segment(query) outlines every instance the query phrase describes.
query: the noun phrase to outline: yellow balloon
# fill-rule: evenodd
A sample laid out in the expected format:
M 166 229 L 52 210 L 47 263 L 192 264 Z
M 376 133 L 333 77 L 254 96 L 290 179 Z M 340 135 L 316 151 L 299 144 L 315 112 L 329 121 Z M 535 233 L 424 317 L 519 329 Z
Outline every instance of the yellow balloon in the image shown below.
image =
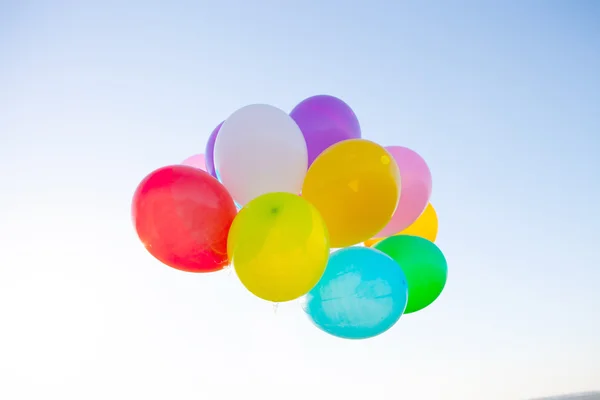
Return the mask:
M 379 232 L 390 220 L 397 206 L 400 195 L 400 175 L 398 167 L 394 159 L 382 146 L 364 139 L 353 139 L 339 142 L 327 149 L 317 157 L 310 167 L 305 178 L 301 195 L 317 208 L 325 220 L 329 232 L 331 247 L 346 247 L 365 241 Z
M 315 207 L 300 196 L 288 193 L 267 193 L 252 200 L 243 207 L 233 221 L 228 238 L 228 255 L 242 284 L 253 294 L 267 301 L 282 302 L 294 300 L 306 294 L 317 284 L 324 272 L 329 258 L 329 239 L 325 222 Z
M 437 214 L 433 206 L 429 203 L 424 211 L 415 222 L 404 230 L 395 235 L 408 235 L 421 237 L 435 243 L 438 231 L 438 219 Z M 365 246 L 370 247 L 384 239 L 385 238 L 378 238 L 376 239 L 372 239 L 365 241 Z

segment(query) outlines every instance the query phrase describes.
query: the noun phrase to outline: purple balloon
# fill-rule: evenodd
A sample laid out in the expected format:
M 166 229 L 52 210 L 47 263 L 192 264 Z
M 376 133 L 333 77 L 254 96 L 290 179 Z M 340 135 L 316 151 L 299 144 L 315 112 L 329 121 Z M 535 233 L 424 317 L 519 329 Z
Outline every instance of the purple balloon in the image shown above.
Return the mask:
M 209 137 L 205 150 L 205 157 L 206 171 L 214 177 L 217 178 L 214 162 L 214 152 L 215 142 L 219 131 L 224 122 L 223 121 L 214 129 Z
M 291 111 L 290 115 L 299 126 L 305 138 L 308 150 L 308 157 L 309 165 L 326 149 L 332 145 L 344 140 L 361 138 L 361 129 L 357 118 L 352 109 L 343 101 L 335 97 L 327 95 L 318 95 L 306 99 L 301 102 Z

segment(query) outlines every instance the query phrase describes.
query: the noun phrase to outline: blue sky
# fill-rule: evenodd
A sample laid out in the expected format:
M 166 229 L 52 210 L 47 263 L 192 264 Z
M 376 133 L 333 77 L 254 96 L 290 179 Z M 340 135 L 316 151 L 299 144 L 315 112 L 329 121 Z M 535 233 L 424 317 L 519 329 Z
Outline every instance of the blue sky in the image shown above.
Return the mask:
M 598 266 L 600 171 L 600 4 L 594 1 L 414 2 L 136 1 L 0 1 L 0 168 L 3 172 L 0 200 L 0 371 L 6 382 L 0 385 L 0 397 L 13 399 L 208 398 L 216 400 L 236 397 L 342 399 L 523 399 L 540 395 L 599 388 L 600 376 L 600 299 Z M 441 219 L 438 243 L 449 261 L 449 282 L 441 298 L 427 310 L 401 319 L 394 329 L 371 341 L 349 342 L 326 336 L 310 325 L 296 303 L 282 305 L 275 315 L 270 306 L 248 295 L 230 272 L 201 277 L 171 270 L 149 257 L 138 242 L 129 219 L 130 198 L 137 184 L 149 171 L 202 151 L 210 131 L 233 111 L 250 103 L 269 103 L 288 111 L 305 96 L 330 93 L 347 101 L 357 113 L 366 139 L 413 148 L 427 160 L 433 173 L 433 203 Z

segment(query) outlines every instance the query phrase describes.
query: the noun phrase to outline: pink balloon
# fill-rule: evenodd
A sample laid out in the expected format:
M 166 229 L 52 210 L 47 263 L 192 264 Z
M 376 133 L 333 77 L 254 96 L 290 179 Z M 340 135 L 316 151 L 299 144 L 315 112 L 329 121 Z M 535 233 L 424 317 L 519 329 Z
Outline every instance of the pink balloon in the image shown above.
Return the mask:
M 204 154 L 199 154 L 188 157 L 180 164 L 190 166 L 196 168 L 206 171 L 205 158 Z
M 432 179 L 430 171 L 424 159 L 414 151 L 404 147 L 398 146 L 389 146 L 385 149 L 393 156 L 399 167 L 401 180 L 401 193 L 399 202 L 396 210 L 391 220 L 384 229 L 374 236 L 376 238 L 381 238 L 390 236 L 398 233 L 410 226 L 422 213 L 425 209 L 430 199 L 432 188 Z

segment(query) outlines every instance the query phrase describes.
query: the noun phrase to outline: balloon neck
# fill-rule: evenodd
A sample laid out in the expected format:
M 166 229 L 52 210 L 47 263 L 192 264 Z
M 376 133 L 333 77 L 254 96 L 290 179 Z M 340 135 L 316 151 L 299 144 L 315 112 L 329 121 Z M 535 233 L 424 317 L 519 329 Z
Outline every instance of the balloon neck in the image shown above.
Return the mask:
M 279 303 L 275 302 L 273 302 L 272 305 L 273 313 L 276 314 L 277 314 L 278 309 L 279 307 Z

